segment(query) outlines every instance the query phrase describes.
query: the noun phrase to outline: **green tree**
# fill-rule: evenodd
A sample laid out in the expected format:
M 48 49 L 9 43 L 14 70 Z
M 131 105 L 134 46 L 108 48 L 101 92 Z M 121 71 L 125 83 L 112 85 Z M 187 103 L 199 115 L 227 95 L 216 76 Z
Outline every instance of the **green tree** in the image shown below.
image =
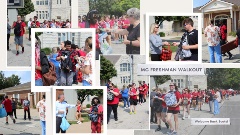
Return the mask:
M 117 76 L 117 71 L 112 63 L 103 56 L 101 54 L 100 65 L 101 68 L 100 73 L 100 79 L 106 81 L 110 79 L 115 76 Z
M 24 0 L 24 8 L 18 8 L 17 11 L 18 9 L 18 14 L 22 16 L 23 17 L 24 17 L 34 11 L 35 11 L 34 7 L 34 3 L 33 5 L 32 0 Z
M 91 10 L 98 10 L 98 12 L 102 15 L 113 15 L 120 16 L 126 13 L 128 9 L 132 8 L 136 8 L 140 9 L 140 0 L 91 0 L 89 1 L 90 9 Z
M 188 16 L 157 16 L 153 17 L 155 18 L 155 23 L 159 25 L 160 26 L 163 22 L 164 21 L 168 21 L 181 22 L 186 18 L 190 17 Z
M 171 80 L 171 76 L 169 75 L 165 75 L 161 76 L 153 76 L 154 79 L 156 84 L 156 88 L 159 84 L 162 84 L 168 81 L 169 80 Z
M 78 99 L 81 103 L 81 104 L 85 101 L 88 96 L 99 96 L 97 97 L 103 96 L 103 89 L 77 89 L 79 90 L 75 90 L 77 91 Z
M 19 76 L 15 75 L 13 75 L 9 77 L 5 77 L 4 73 L 1 71 L 0 74 L 0 89 L 3 89 L 19 85 L 20 84 L 20 80 L 21 78 Z

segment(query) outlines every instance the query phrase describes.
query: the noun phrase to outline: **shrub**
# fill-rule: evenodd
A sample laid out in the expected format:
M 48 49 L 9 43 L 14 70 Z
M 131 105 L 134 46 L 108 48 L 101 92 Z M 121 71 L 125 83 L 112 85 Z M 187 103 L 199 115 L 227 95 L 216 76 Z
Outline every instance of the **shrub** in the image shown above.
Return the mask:
M 89 108 L 92 106 L 89 104 L 87 104 L 86 107 Z
M 165 37 L 165 33 L 163 32 L 159 32 L 160 37 Z
M 41 51 L 44 51 L 46 55 L 50 55 L 51 51 L 51 48 L 47 47 L 48 48 L 42 48 Z
M 233 31 L 229 33 L 229 37 L 230 36 L 236 37 L 236 32 L 233 32 Z

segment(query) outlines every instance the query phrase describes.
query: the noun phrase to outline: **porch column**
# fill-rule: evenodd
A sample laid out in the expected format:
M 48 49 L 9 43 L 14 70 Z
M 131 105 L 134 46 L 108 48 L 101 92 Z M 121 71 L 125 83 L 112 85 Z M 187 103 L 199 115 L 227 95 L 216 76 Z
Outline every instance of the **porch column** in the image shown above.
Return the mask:
M 204 25 L 204 17 L 205 19 L 204 13 L 204 9 L 202 9 L 202 19 L 203 17 L 202 22 L 202 28 L 203 30 L 205 26 Z
M 234 11 L 234 15 L 233 19 L 234 23 L 233 22 L 234 27 L 234 31 L 238 30 L 235 28 L 237 28 L 236 25 L 236 18 L 237 20 L 236 15 L 236 11 Z

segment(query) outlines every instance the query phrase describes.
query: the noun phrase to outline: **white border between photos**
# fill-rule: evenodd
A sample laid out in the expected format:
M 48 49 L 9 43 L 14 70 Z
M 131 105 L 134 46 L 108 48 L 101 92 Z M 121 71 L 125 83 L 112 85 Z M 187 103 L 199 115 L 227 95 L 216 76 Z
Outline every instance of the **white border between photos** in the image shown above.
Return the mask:
M 146 64 L 201 64 L 202 62 L 202 34 L 201 13 L 168 13 L 161 12 L 157 13 L 146 13 L 146 31 L 146 60 Z M 182 62 L 174 61 L 160 61 L 162 62 L 154 61 L 150 61 L 149 58 L 149 26 L 149 17 L 152 16 L 198 16 L 198 61 L 180 61 Z
M 56 108 L 56 104 L 55 104 L 57 99 L 56 98 L 56 90 L 59 89 L 72 89 L 70 90 L 75 89 L 103 89 L 103 104 L 102 102 L 104 112 L 102 113 L 104 114 L 103 117 L 103 128 L 104 126 L 103 131 L 105 133 L 97 134 L 98 135 L 107 135 L 107 103 L 106 101 L 108 100 L 105 100 L 107 96 L 107 87 L 105 86 L 79 86 L 81 87 L 77 86 L 69 86 L 71 87 L 65 86 L 53 86 L 52 89 L 52 100 L 53 104 L 51 105 L 53 105 L 52 109 L 53 107 L 52 116 L 53 120 L 52 129 L 52 134 L 55 135 L 59 135 L 56 132 L 56 116 L 55 112 Z M 87 135 L 91 135 L 94 133 L 67 133 L 67 135 L 74 135 L 78 134 Z M 91 128 L 90 126 L 89 128 Z
M 90 28 L 86 29 L 58 29 L 40 28 L 42 29 L 37 28 L 33 28 L 31 32 L 32 32 L 31 37 L 33 39 L 35 39 L 35 32 L 91 32 L 92 34 L 92 41 L 95 41 L 95 29 Z M 32 59 L 31 63 L 32 67 L 31 78 L 31 84 L 32 92 L 45 92 L 47 88 L 48 89 L 52 87 L 53 86 L 35 86 L 35 40 L 31 40 L 32 51 Z M 93 52 L 93 56 L 94 60 L 92 67 L 93 74 L 92 78 L 93 78 L 92 82 L 92 86 L 94 86 L 96 83 L 96 78 L 95 80 L 96 75 L 95 64 L 96 63 L 95 56 L 96 55 L 95 52 L 95 42 L 92 42 L 93 48 L 92 47 Z M 72 86 L 68 86 L 66 87 L 70 87 Z

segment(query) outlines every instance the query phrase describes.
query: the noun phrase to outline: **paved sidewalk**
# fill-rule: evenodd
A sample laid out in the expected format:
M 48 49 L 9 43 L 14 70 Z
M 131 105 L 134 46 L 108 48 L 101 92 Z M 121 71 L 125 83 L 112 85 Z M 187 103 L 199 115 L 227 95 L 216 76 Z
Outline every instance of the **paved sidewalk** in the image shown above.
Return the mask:
M 236 48 L 230 51 L 233 55 L 233 56 L 229 61 L 229 57 L 227 56 L 223 56 L 222 59 L 222 63 L 240 63 L 240 53 L 239 48 Z M 210 63 L 210 58 L 208 48 L 207 42 L 206 42 L 207 40 L 205 36 L 203 34 L 202 37 L 202 59 L 203 63 Z M 236 37 L 228 36 L 228 41 L 232 41 L 236 39 Z M 216 60 L 216 57 L 215 58 Z
M 92 132 L 91 127 L 91 122 L 85 122 L 81 124 L 72 124 L 67 131 L 67 133 L 91 133 Z M 102 127 L 102 134 L 103 132 L 103 125 Z
M 14 36 L 11 36 L 9 42 L 9 47 L 11 50 L 12 51 L 7 51 L 7 66 L 21 66 L 30 67 L 31 65 L 31 41 L 29 41 L 27 37 L 28 37 L 28 34 L 25 34 L 23 38 L 24 53 L 22 53 L 22 48 L 23 47 L 19 46 L 19 53 L 20 53 L 17 57 L 16 54 L 16 46 L 14 40 Z
M 132 115 L 129 114 L 130 110 L 128 109 L 124 109 L 123 106 L 119 106 L 118 109 L 118 121 L 115 121 L 113 115 L 113 111 L 110 117 L 110 120 L 108 124 L 108 129 L 149 129 L 149 100 L 147 97 L 147 102 L 142 104 L 143 105 L 138 104 L 136 110 L 136 114 L 132 114 Z
M 209 134 L 214 135 L 219 135 L 223 133 L 222 129 L 223 130 L 232 131 L 230 135 L 239 135 L 236 133 L 240 132 L 239 126 L 239 122 L 237 118 L 238 115 L 239 117 L 240 112 L 239 105 L 237 109 L 235 105 L 239 104 L 240 99 L 240 96 L 235 96 L 230 98 L 230 100 L 226 100 L 220 104 L 220 114 L 216 116 L 215 116 L 209 112 L 209 105 L 205 103 L 202 107 L 202 111 L 198 111 L 190 110 L 191 119 L 192 118 L 213 118 L 211 117 L 218 118 L 230 118 L 231 123 L 234 123 L 234 127 L 233 125 L 229 126 L 213 126 L 207 126 L 201 125 L 195 126 L 191 125 L 191 123 L 190 119 L 188 119 L 182 120 L 182 116 L 183 112 L 182 111 L 182 107 L 178 118 L 179 122 L 179 126 L 178 135 L 205 135 Z M 152 130 L 144 130 L 146 131 L 140 130 L 135 130 L 134 134 L 137 135 L 167 135 L 167 133 L 170 130 L 166 128 L 165 124 L 161 121 L 162 130 L 159 132 L 155 132 L 156 127 L 157 129 L 157 124 L 151 124 L 150 129 Z M 215 130 L 221 130 L 221 132 L 217 133 L 216 134 Z M 232 112 L 225 110 L 227 109 L 236 111 Z M 231 108 L 225 108 L 224 110 L 224 106 L 228 106 Z M 174 122 L 172 116 L 172 123 Z M 227 116 L 226 111 L 228 114 Z M 237 131 L 239 132 L 234 132 Z
M 9 116 L 8 122 L 9 120 L 9 125 L 5 125 L 5 118 L 0 118 L 0 133 L 3 134 L 21 134 L 25 135 L 32 134 L 41 134 L 41 127 L 39 117 L 37 110 L 38 109 L 30 109 L 31 117 L 32 118 L 30 122 L 27 118 L 27 120 L 22 119 L 24 118 L 24 113 L 23 109 L 17 109 L 17 117 L 16 122 L 14 125 L 13 123 L 10 117 Z

